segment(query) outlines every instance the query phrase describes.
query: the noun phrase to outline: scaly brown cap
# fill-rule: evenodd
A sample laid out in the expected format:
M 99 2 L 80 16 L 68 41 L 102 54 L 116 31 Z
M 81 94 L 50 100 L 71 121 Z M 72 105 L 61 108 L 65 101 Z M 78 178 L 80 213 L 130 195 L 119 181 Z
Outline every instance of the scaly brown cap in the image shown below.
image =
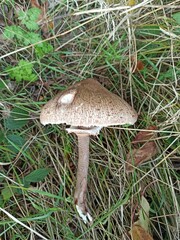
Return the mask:
M 43 107 L 40 116 L 40 120 L 43 125 L 50 124 L 58 124 L 65 123 L 69 125 L 75 126 L 79 126 L 88 127 L 97 126 L 104 127 L 113 125 L 134 124 L 137 119 L 137 114 L 135 110 L 126 102 L 118 96 L 112 93 L 102 86 L 97 80 L 93 79 L 87 79 L 79 82 L 70 87 L 66 90 L 59 93 Z

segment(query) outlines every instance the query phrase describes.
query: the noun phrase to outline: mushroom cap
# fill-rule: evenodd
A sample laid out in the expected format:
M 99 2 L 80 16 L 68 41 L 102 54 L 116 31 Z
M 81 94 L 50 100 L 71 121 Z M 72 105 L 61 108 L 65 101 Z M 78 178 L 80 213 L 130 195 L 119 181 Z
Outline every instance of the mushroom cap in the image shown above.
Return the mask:
M 118 96 L 112 93 L 102 86 L 97 80 L 93 79 L 87 79 L 76 83 L 70 87 L 65 90 L 57 94 L 53 99 L 46 103 L 41 112 L 40 116 L 40 120 L 43 125 L 50 124 L 58 124 L 65 123 L 69 125 L 78 126 L 88 127 L 97 126 L 103 127 L 113 125 L 134 124 L 137 119 L 137 114 L 135 110 L 125 101 Z

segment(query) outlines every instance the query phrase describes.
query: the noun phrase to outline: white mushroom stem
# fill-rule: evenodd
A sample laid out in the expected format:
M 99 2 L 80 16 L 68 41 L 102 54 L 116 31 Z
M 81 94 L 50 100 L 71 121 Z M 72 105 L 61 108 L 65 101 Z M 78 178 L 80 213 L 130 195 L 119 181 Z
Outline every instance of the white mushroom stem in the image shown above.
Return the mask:
M 72 127 L 65 129 L 70 133 L 75 133 L 78 137 L 78 144 L 79 158 L 78 162 L 77 179 L 75 192 L 74 197 L 75 202 L 77 210 L 79 214 L 85 223 L 90 222 L 94 221 L 93 220 L 88 211 L 86 200 L 87 183 L 87 179 L 89 163 L 89 136 L 92 135 L 97 135 L 101 129 L 103 127 L 99 126 L 96 126 L 87 128 L 83 127 L 71 126 Z
M 78 148 L 79 156 L 77 174 L 77 179 L 75 192 L 74 197 L 75 202 L 77 210 L 85 223 L 87 223 L 89 220 L 91 223 L 92 219 L 88 211 L 86 200 L 87 182 L 88 171 L 89 163 L 89 134 L 83 134 L 79 133 L 81 134 L 77 134 L 78 138 Z

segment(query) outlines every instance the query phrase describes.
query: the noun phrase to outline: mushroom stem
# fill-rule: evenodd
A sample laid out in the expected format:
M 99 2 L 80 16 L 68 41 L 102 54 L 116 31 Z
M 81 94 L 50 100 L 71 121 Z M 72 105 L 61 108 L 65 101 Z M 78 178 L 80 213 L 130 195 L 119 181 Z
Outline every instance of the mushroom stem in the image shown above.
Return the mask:
M 74 200 L 76 205 L 77 210 L 84 221 L 86 224 L 88 220 L 89 221 L 92 222 L 92 219 L 88 212 L 86 201 L 87 180 L 87 179 L 89 163 L 89 134 L 77 134 L 78 138 L 78 148 L 79 156 L 77 174 L 77 179 L 75 192 L 74 196 Z

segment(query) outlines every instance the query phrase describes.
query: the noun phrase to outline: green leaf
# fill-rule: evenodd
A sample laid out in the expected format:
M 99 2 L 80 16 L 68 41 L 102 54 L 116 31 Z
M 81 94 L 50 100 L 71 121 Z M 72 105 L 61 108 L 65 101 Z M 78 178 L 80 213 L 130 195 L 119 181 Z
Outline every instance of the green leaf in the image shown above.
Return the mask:
M 6 185 L 5 187 L 1 192 L 2 196 L 4 201 L 8 201 L 14 194 L 15 193 L 18 191 L 14 188 L 11 188 L 11 185 Z
M 0 194 L 0 207 L 3 207 L 4 202 L 2 196 Z
M 9 73 L 9 76 L 13 79 L 14 79 L 18 82 L 23 81 L 23 80 L 31 82 L 32 80 L 33 82 L 36 81 L 38 79 L 37 74 L 36 76 L 33 72 L 33 64 L 31 62 L 23 60 L 20 60 L 17 66 L 13 67 L 9 67 L 5 70 Z
M 6 40 L 6 38 L 8 39 L 12 39 L 16 37 L 18 41 L 19 40 L 21 42 L 22 42 L 26 33 L 20 26 L 12 25 L 14 26 L 9 26 L 5 27 L 3 34 L 3 36 Z
M 24 36 L 26 32 L 19 26 L 14 26 L 15 36 L 20 42 L 23 41 Z
M 26 25 L 26 27 L 30 30 L 38 30 L 39 27 L 38 24 L 32 21 L 27 21 L 25 25 Z
M 6 87 L 6 85 L 4 81 L 0 80 L 0 89 L 5 89 Z
M 9 26 L 5 27 L 5 29 L 3 33 L 4 38 L 7 39 L 12 39 L 16 38 L 18 42 L 19 43 L 26 46 L 30 44 L 33 44 L 41 41 L 42 40 L 41 36 L 37 33 L 33 32 L 28 32 L 23 29 L 19 26 L 12 25 L 14 26 Z
M 180 25 L 180 12 L 176 12 L 178 13 L 174 13 L 172 16 L 173 18 L 177 23 L 178 24 Z
M 6 147 L 14 153 L 18 153 L 20 149 L 24 146 L 25 142 L 25 141 L 21 136 L 13 134 L 8 134 L 6 137 L 7 141 L 7 145 Z
M 42 41 L 42 39 L 39 34 L 33 32 L 29 32 L 28 34 L 27 32 L 26 39 L 28 39 L 30 44 L 32 44 Z
M 28 11 L 28 15 L 31 20 L 33 21 L 37 21 L 39 16 L 41 12 L 42 11 L 38 8 L 37 8 L 33 7 L 35 8 L 30 8 Z
M 35 52 L 37 57 L 41 58 L 45 56 L 47 54 L 53 51 L 53 46 L 50 44 L 46 42 L 44 42 L 35 46 Z
M 29 115 L 28 112 L 20 108 L 16 107 L 12 109 L 9 117 L 4 120 L 4 126 L 9 129 L 13 130 L 15 129 L 19 129 L 23 127 L 27 124 Z
M 41 12 L 42 11 L 38 8 L 33 8 L 29 9 L 30 10 L 23 12 L 25 11 L 19 11 L 18 15 L 19 15 L 18 19 L 22 21 L 20 22 L 25 25 L 28 28 L 26 29 L 33 30 L 38 30 L 39 28 L 38 23 L 37 25 L 38 18 Z
M 3 37 L 9 39 L 13 39 L 16 34 L 16 26 L 6 26 L 3 33 Z
M 0 143 L 4 141 L 5 139 L 4 133 L 1 129 L 0 131 Z
M 43 181 L 50 172 L 51 170 L 47 168 L 43 168 L 35 170 L 34 171 L 27 175 L 24 179 L 25 185 L 28 183 L 34 182 L 35 183 L 41 181 Z

